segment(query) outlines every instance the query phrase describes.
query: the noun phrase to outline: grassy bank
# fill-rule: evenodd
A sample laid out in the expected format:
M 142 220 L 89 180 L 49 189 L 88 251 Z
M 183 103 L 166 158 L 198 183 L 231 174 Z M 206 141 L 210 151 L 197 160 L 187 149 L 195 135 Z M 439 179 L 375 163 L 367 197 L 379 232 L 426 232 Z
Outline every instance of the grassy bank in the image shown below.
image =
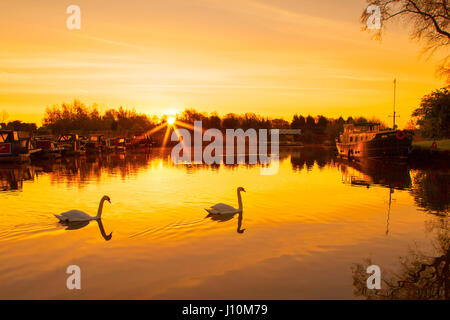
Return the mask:
M 433 140 L 425 140 L 421 141 L 413 141 L 413 146 L 425 149 L 432 149 L 432 143 L 435 141 Z M 437 145 L 437 149 L 440 150 L 445 151 L 449 151 L 450 149 L 450 139 L 445 139 L 443 140 L 436 140 Z

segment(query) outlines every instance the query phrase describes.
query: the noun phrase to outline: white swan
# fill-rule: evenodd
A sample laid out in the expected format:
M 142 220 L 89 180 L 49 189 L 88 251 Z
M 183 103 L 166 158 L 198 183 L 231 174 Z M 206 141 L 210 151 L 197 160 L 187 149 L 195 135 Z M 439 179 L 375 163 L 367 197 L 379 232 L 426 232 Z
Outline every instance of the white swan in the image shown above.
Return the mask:
M 103 208 L 103 205 L 105 201 L 111 202 L 110 198 L 108 196 L 104 196 L 101 200 L 99 206 L 97 216 L 93 217 L 84 212 L 77 210 L 73 210 L 66 212 L 62 213 L 59 215 L 55 215 L 60 221 L 61 222 L 79 222 L 84 221 L 97 220 L 101 219 L 102 212 Z
M 207 209 L 204 209 L 211 215 L 226 215 L 230 214 L 241 213 L 243 209 L 242 201 L 240 191 L 246 192 L 244 188 L 240 186 L 237 190 L 238 202 L 239 208 L 237 209 L 229 205 L 221 203 L 219 203 Z

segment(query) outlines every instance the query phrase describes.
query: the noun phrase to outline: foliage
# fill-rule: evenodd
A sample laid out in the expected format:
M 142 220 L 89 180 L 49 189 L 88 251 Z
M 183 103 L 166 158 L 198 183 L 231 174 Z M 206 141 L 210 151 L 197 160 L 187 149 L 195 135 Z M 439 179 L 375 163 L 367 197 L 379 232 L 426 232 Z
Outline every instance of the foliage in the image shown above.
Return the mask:
M 60 106 L 55 106 L 46 109 L 45 115 L 43 121 L 43 127 L 49 129 L 55 133 L 59 133 L 73 131 L 89 132 L 102 131 L 116 131 L 132 133 L 142 133 L 153 128 L 156 124 L 154 120 L 143 114 L 137 114 L 135 110 L 129 111 L 121 107 L 117 110 L 112 109 L 108 110 L 102 115 L 95 104 L 89 108 L 78 100 L 74 100 L 73 104 L 68 104 L 64 103 Z
M 423 97 L 420 104 L 420 107 L 415 110 L 411 115 L 416 118 L 416 122 L 419 127 L 419 129 L 424 137 L 435 139 L 450 138 L 450 86 L 439 89 L 434 91 L 430 94 Z

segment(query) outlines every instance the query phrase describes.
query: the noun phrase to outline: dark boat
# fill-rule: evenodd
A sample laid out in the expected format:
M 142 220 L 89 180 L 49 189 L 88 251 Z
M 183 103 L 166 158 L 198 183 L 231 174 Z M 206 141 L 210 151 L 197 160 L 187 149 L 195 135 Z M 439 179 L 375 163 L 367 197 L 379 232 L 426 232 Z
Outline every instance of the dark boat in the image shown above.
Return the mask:
M 30 161 L 30 154 L 29 150 L 30 146 L 30 139 L 26 138 L 19 138 L 19 132 L 15 131 L 7 130 L 0 130 L 0 162 L 17 163 L 21 163 Z
M 81 141 L 78 135 L 76 134 L 63 134 L 58 138 L 56 143 L 58 148 L 63 148 L 62 155 L 63 156 L 77 156 L 81 155 L 85 153 L 82 147 Z
M 126 149 L 133 152 L 140 152 L 145 153 L 150 151 L 154 145 L 154 143 L 153 139 L 149 136 L 141 136 L 137 137 L 133 137 L 132 139 L 127 139 L 126 144 Z
M 85 144 L 85 147 L 86 153 L 93 154 L 104 152 L 108 151 L 107 144 L 107 142 L 104 135 L 91 135 L 88 140 Z
M 126 150 L 126 142 L 125 138 L 113 138 L 109 140 L 109 145 L 112 150 L 118 152 L 125 152 Z
M 381 131 L 379 123 L 366 123 L 364 124 L 350 124 L 344 125 L 344 132 L 339 137 L 336 142 L 339 157 L 351 159 L 368 158 L 388 158 L 392 157 L 397 158 L 407 157 L 412 149 L 412 132 L 407 130 L 402 131 L 389 129 Z
M 52 139 L 43 137 L 39 137 L 35 139 L 35 141 L 36 149 L 37 147 L 41 151 L 34 154 L 32 154 L 32 158 L 35 159 L 56 159 L 61 157 L 63 152 L 64 152 L 64 148 L 62 147 L 58 147 L 56 143 L 57 142 L 52 141 Z

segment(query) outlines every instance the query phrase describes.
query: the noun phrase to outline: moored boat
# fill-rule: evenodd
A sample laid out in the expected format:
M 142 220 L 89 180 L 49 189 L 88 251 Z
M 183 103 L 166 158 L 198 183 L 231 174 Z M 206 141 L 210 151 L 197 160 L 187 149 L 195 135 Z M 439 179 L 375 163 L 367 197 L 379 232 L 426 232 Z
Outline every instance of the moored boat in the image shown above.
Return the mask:
M 62 147 L 58 147 L 54 141 L 53 142 L 51 138 L 39 137 L 34 140 L 36 141 L 35 142 L 36 148 L 40 149 L 41 150 L 33 155 L 32 154 L 32 158 L 37 159 L 56 159 L 61 157 L 63 152 L 64 152 L 64 148 Z
M 18 131 L 4 130 L 0 130 L 0 162 L 15 163 L 22 163 L 30 161 L 30 156 L 29 149 L 30 139 L 20 139 Z
M 340 157 L 351 159 L 368 158 L 372 158 L 407 157 L 411 151 L 412 139 L 412 132 L 405 130 L 405 131 L 388 129 L 382 130 L 379 123 L 367 123 L 363 124 L 348 124 L 344 125 L 344 132 L 339 137 L 336 142 L 336 146 Z
M 82 148 L 81 141 L 78 135 L 76 134 L 62 134 L 57 140 L 57 147 L 59 148 L 63 148 L 62 155 L 63 156 L 78 156 L 84 154 L 85 152 Z

